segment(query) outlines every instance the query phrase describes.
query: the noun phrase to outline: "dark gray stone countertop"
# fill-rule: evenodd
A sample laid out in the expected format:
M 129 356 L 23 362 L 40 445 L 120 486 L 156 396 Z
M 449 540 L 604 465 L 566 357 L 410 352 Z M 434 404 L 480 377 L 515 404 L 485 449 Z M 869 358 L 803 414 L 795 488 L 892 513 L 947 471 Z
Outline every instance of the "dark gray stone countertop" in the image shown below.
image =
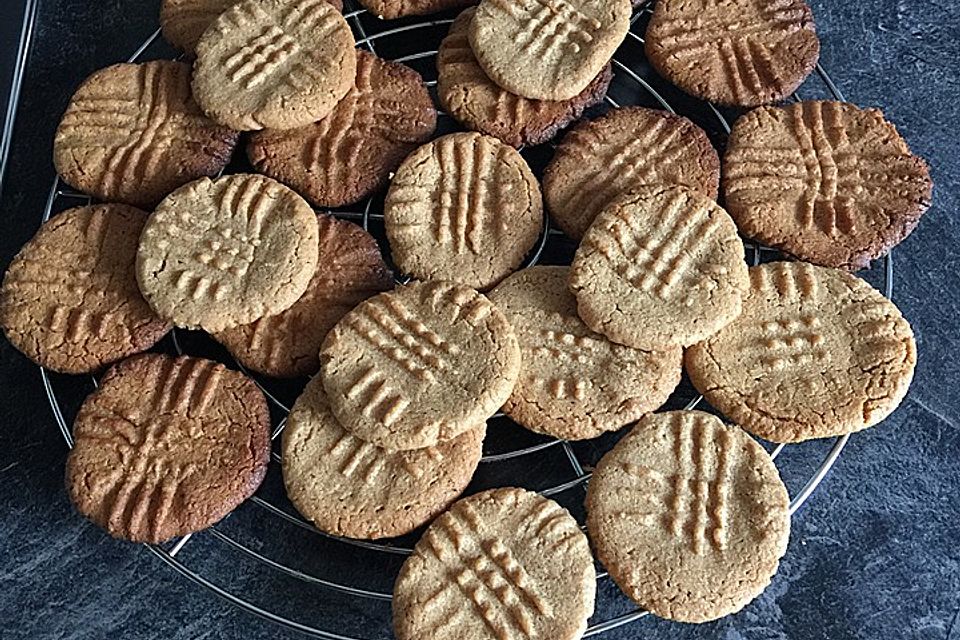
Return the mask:
M 955 2 L 889 0 L 813 1 L 823 47 L 822 62 L 848 99 L 865 106 L 881 106 L 917 152 L 929 160 L 936 183 L 935 204 L 914 234 L 895 251 L 895 301 L 915 327 L 920 361 L 911 392 L 899 410 L 880 426 L 853 437 L 829 477 L 794 517 L 790 548 L 771 587 L 741 613 L 704 626 L 672 624 L 650 616 L 602 637 L 615 638 L 831 639 L 882 638 L 960 639 L 960 366 L 958 362 L 960 315 L 960 199 L 960 10 Z M 0 339 L 0 623 L 0 637 L 40 639 L 119 638 L 135 639 L 284 638 L 300 636 L 235 608 L 176 574 L 142 547 L 114 541 L 74 514 L 63 491 L 63 466 L 67 449 L 56 427 L 37 369 Z M 156 26 L 157 0 L 46 0 L 41 3 L 0 207 L 2 267 L 36 230 L 54 172 L 49 159 L 53 130 L 74 86 L 93 69 L 124 59 Z M 266 609 L 309 617 L 335 632 L 367 638 L 389 638 L 382 607 L 377 618 L 350 599 L 302 594 L 296 580 L 248 572 L 243 562 L 224 561 L 223 546 L 207 536 L 185 547 L 184 558 L 201 573 L 238 593 L 259 593 Z M 788 483 L 809 473 L 808 462 L 822 458 L 825 443 L 809 443 L 784 456 L 783 469 Z M 318 558 L 301 558 L 303 564 L 328 563 L 344 573 L 364 574 L 368 566 L 349 557 L 325 557 L 318 551 Z M 226 522 L 223 529 L 239 538 L 260 524 L 257 513 L 241 511 Z

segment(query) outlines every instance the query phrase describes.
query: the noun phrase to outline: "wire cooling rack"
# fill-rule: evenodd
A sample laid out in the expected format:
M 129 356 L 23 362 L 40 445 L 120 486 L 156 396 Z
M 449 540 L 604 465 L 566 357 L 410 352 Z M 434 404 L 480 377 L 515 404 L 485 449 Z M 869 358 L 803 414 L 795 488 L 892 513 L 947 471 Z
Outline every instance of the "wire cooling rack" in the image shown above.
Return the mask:
M 269 471 L 261 489 L 229 517 L 208 530 L 161 545 L 145 545 L 149 552 L 181 575 L 244 610 L 311 637 L 333 640 L 371 640 L 390 637 L 390 593 L 395 574 L 421 532 L 386 541 L 369 542 L 340 538 L 318 531 L 297 513 L 284 494 L 280 468 L 279 440 L 289 408 L 306 381 L 277 381 L 253 375 L 271 403 L 274 449 Z M 623 433 L 609 434 L 588 442 L 568 442 L 532 434 L 499 414 L 490 420 L 481 464 L 467 494 L 495 486 L 521 486 L 555 498 L 583 522 L 583 492 L 595 464 Z M 683 114 L 702 126 L 721 150 L 737 112 L 690 99 L 657 77 L 643 58 L 643 35 L 650 14 L 650 1 L 634 10 L 630 32 L 613 60 L 614 76 L 605 104 L 592 112 L 623 105 L 641 105 Z M 421 73 L 435 96 L 435 53 L 454 16 L 384 22 L 353 6 L 350 0 L 345 15 L 354 30 L 358 45 L 383 57 L 406 63 Z M 844 435 L 828 443 L 767 447 L 779 466 L 788 452 L 815 445 L 796 457 L 807 466 L 798 472 L 793 466 L 784 478 L 791 491 L 790 514 L 795 513 L 824 479 L 850 438 Z M 80 385 L 75 378 L 40 370 L 55 420 L 67 444 L 72 447 L 71 421 L 84 396 L 98 385 L 95 377 Z M 585 636 L 597 636 L 647 616 L 621 594 L 599 566 L 597 609 Z M 214 358 L 242 369 L 224 350 L 200 333 L 174 330 L 158 349 Z M 546 221 L 539 243 L 525 263 L 568 264 L 576 245 Z M 382 193 L 355 207 L 331 212 L 336 216 L 356 222 L 375 235 L 388 255 L 383 231 Z M 823 98 L 845 99 L 820 65 L 792 100 Z M 66 208 L 90 203 L 88 198 L 55 179 L 41 220 Z M 131 55 L 130 62 L 173 57 L 173 51 L 163 43 L 158 29 Z M 890 298 L 893 287 L 893 260 L 888 254 L 863 275 Z M 665 407 L 710 409 L 685 378 Z M 537 173 L 552 156 L 551 144 L 521 150 Z M 776 251 L 746 241 L 748 262 L 756 264 L 780 257 Z M 460 129 L 452 119 L 441 113 L 438 134 Z M 250 170 L 240 158 L 227 171 Z

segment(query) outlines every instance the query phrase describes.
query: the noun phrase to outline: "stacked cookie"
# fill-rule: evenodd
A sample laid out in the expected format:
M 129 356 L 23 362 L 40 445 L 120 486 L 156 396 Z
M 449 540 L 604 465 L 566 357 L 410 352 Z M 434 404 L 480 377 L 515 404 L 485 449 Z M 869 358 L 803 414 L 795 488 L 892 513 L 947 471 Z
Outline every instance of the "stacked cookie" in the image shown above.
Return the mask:
M 520 488 L 498 488 L 461 499 L 481 459 L 487 420 L 499 410 L 532 432 L 581 441 L 636 424 L 597 464 L 586 495 L 587 531 L 597 556 L 625 593 L 658 616 L 699 623 L 739 610 L 768 585 L 789 540 L 789 496 L 768 453 L 747 433 L 778 443 L 848 434 L 879 423 L 904 399 L 916 363 L 911 327 L 892 303 L 848 271 L 864 267 L 907 236 L 929 204 L 932 186 L 927 168 L 879 112 L 832 101 L 759 107 L 738 119 L 721 160 L 704 131 L 685 117 L 659 110 L 625 106 L 577 123 L 586 109 L 602 101 L 612 78 L 611 57 L 630 27 L 629 0 L 484 0 L 455 18 L 437 53 L 439 103 L 469 131 L 434 137 L 438 114 L 421 76 L 405 66 L 359 50 L 337 4 L 315 0 L 164 0 L 163 34 L 196 61 L 115 65 L 92 75 L 75 94 L 56 133 L 54 161 L 64 181 L 106 203 L 65 211 L 46 223 L 10 265 L 0 293 L 0 320 L 11 343 L 40 365 L 66 373 L 106 372 L 77 415 L 67 471 L 68 492 L 78 511 L 119 538 L 157 543 L 213 525 L 258 488 L 270 458 L 270 421 L 264 394 L 251 378 L 207 359 L 146 354 L 172 327 L 206 331 L 246 369 L 274 378 L 313 376 L 287 416 L 281 444 L 283 481 L 293 506 L 323 532 L 365 540 L 403 535 L 430 523 L 395 582 L 394 625 L 398 639 L 535 636 L 573 640 L 583 634 L 595 603 L 595 573 L 587 537 L 561 505 Z M 653 66 L 678 88 L 720 104 L 753 107 L 790 94 L 815 67 L 819 49 L 809 8 L 800 0 L 761 6 L 739 0 L 659 0 L 644 44 Z M 384 190 L 384 228 L 399 286 L 373 235 L 313 208 L 351 205 Z M 571 265 L 520 268 L 543 234 L 546 215 L 578 246 Z M 695 387 L 736 426 L 697 411 L 656 413 L 678 385 L 684 368 Z M 388 19 L 474 4 L 461 0 L 368 0 L 369 9 Z M 780 249 L 798 260 L 746 267 L 740 234 Z M 517 148 L 546 142 L 571 125 L 539 180 Z M 222 175 L 243 130 L 252 173 Z

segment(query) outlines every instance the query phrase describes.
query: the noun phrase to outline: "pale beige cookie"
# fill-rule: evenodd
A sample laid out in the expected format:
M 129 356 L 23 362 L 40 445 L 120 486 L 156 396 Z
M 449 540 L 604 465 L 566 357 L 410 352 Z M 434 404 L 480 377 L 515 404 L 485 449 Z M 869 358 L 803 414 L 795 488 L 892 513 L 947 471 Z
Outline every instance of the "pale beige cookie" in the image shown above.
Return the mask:
M 426 449 L 397 452 L 389 452 L 357 438 L 342 428 L 331 413 L 321 379 L 317 375 L 308 384 L 294 405 L 283 431 L 283 476 L 288 496 L 298 511 L 327 533 L 354 538 L 373 539 L 402 535 L 428 522 L 459 496 L 469 483 L 481 457 L 485 425 L 469 430 L 452 440 Z
M 356 72 L 356 56 L 353 35 L 344 17 L 325 0 L 243 0 L 220 15 L 204 33 L 198 44 L 192 84 L 195 98 L 206 114 L 218 122 L 239 130 L 284 129 L 305 126 L 327 116 L 353 86 Z
M 759 595 L 770 582 L 787 547 L 790 525 L 788 493 L 770 456 L 749 435 L 709 414 L 697 411 L 677 411 L 647 416 L 600 461 L 590 481 L 586 500 L 588 532 L 598 557 L 619 587 L 642 607 L 658 616 L 685 622 L 707 622 L 735 612 Z
M 110 369 L 80 408 L 73 427 L 75 443 L 66 461 L 67 495 L 80 513 L 115 537 L 138 542 L 158 543 L 212 526 L 255 492 L 265 475 L 270 454 L 270 417 L 265 397 L 252 380 L 213 361 L 199 358 L 146 354 L 124 360 Z
M 546 100 L 569 100 L 584 90 L 609 61 L 627 33 L 632 10 L 630 0 L 481 0 L 468 31 L 470 43 L 480 65 L 494 82 L 512 93 L 528 98 Z
M 453 438 L 485 421 L 508 399 L 520 370 L 520 351 L 514 331 L 501 312 L 486 297 L 465 286 L 439 281 L 409 284 L 367 300 L 345 316 L 328 334 L 321 351 L 321 374 L 334 415 L 344 427 L 359 438 L 391 450 L 425 448 Z
M 394 260 L 401 271 L 419 279 L 455 281 L 479 289 L 488 289 L 518 267 L 535 244 L 543 225 L 542 201 L 538 183 L 530 168 L 515 149 L 495 138 L 476 133 L 457 133 L 442 137 L 421 147 L 404 160 L 394 178 L 384 204 L 384 223 Z
M 693 96 L 723 105 L 754 106 L 780 101 L 792 94 L 814 69 L 819 58 L 820 44 L 815 31 L 812 11 L 804 0 L 657 0 L 645 36 L 645 51 L 652 66 L 669 81 Z
M 517 487 L 488 490 L 459 501 L 431 525 L 403 565 L 393 590 L 393 627 L 398 640 L 478 640 L 482 639 L 517 640 L 540 638 L 552 640 L 576 640 L 582 636 L 595 606 L 596 578 L 588 541 L 569 512 L 553 501 Z
M 645 349 L 659 349 L 670 345 L 687 346 L 711 336 L 740 314 L 742 298 L 749 284 L 743 246 L 734 223 L 727 213 L 711 199 L 683 187 L 644 187 L 627 194 L 610 204 L 591 225 L 575 255 L 570 272 L 570 287 L 577 300 L 578 313 L 587 326 L 619 343 Z
M 503 410 L 511 418 L 528 429 L 569 440 L 592 438 L 631 423 L 662 405 L 680 381 L 682 350 L 678 345 L 661 351 L 645 351 L 620 345 L 589 329 L 577 315 L 576 300 L 568 290 L 569 268 L 565 266 L 534 266 L 511 275 L 488 295 L 515 328 L 521 348 L 522 364 L 519 379 Z
M 137 280 L 144 296 L 156 312 L 179 327 L 198 328 L 213 332 L 252 322 L 264 316 L 278 313 L 292 306 L 305 291 L 316 269 L 318 253 L 318 228 L 316 215 L 307 203 L 293 191 L 268 178 L 251 174 L 236 174 L 213 180 L 205 178 L 184 186 L 165 198 L 150 217 L 142 232 L 136 263 Z
M 741 316 L 713 337 L 687 350 L 685 363 L 692 382 L 713 406 L 754 434 L 775 442 L 794 442 L 851 433 L 878 424 L 898 406 L 906 394 L 913 376 L 917 354 L 912 329 L 895 305 L 862 280 L 845 272 L 801 263 L 777 262 L 750 268 L 750 284 Z
M 305 291 L 295 304 L 284 311 L 261 318 L 253 323 L 239 326 L 218 333 L 214 336 L 245 367 L 264 374 L 279 377 L 293 377 L 315 373 L 319 367 L 319 349 L 326 335 L 341 317 L 365 299 L 392 288 L 395 281 L 381 254 L 375 238 L 355 224 L 322 214 L 318 216 L 319 240 L 317 267 Z
M 400 17 L 432 14 L 447 10 L 470 6 L 476 4 L 478 0 L 357 0 L 359 4 L 380 19 L 392 20 Z
M 665 111 L 636 107 L 611 109 L 606 115 L 577 125 L 566 134 L 543 175 L 544 198 L 553 221 L 572 239 L 579 240 L 599 212 L 615 198 L 640 185 L 682 185 L 716 199 L 720 175 L 720 161 L 705 132 L 688 119 Z
M 160 8 L 160 24 L 164 38 L 175 47 L 189 54 L 193 54 L 200 39 L 206 29 L 227 9 L 237 4 L 240 0 L 162 0 Z M 344 8 L 341 0 L 324 0 L 340 11 Z
M 152 61 L 139 64 L 118 64 L 93 72 L 74 93 L 58 126 L 53 146 L 53 160 L 58 173 L 70 186 L 101 200 L 151 208 L 174 189 L 200 177 L 217 175 L 229 162 L 239 135 L 236 131 L 217 124 L 205 116 L 190 94 L 190 65 L 171 61 Z
M 145 212 L 118 203 L 75 208 L 60 213 L 44 224 L 33 238 L 20 250 L 7 269 L 0 292 L 0 324 L 12 345 L 40 365 L 64 373 L 82 373 L 94 371 L 106 364 L 150 348 L 166 334 L 171 325 L 156 316 L 141 295 L 135 277 L 134 266 L 140 232 L 147 219 Z

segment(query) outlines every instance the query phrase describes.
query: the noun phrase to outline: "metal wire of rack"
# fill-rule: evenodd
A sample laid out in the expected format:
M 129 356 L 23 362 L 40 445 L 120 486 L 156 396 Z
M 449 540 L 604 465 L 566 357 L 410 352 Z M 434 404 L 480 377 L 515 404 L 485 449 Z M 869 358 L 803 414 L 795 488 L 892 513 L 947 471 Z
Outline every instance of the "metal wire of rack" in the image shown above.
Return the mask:
M 372 640 L 332 630 L 344 624 L 333 618 L 320 621 L 306 620 L 255 602 L 252 597 L 210 578 L 199 559 L 194 567 L 181 559 L 184 549 L 204 542 L 203 560 L 211 560 L 209 550 L 235 554 L 223 561 L 246 561 L 267 573 L 294 581 L 298 588 L 317 588 L 324 600 L 341 596 L 347 604 L 362 602 L 387 607 L 391 599 L 390 588 L 352 584 L 337 567 L 325 573 L 302 556 L 296 556 L 299 566 L 268 545 L 279 541 L 275 527 L 286 527 L 286 536 L 307 535 L 309 548 L 347 556 L 361 553 L 367 562 L 375 559 L 387 568 L 374 567 L 374 573 L 389 585 L 400 561 L 411 552 L 413 535 L 390 541 L 364 541 L 339 538 L 317 530 L 286 503 L 281 481 L 278 488 L 280 455 L 275 445 L 267 480 L 261 490 L 224 521 L 205 531 L 183 537 L 165 545 L 144 545 L 150 553 L 182 576 L 245 611 L 311 637 L 332 640 Z M 584 444 L 536 436 L 517 427 L 500 413 L 493 417 L 484 452 L 481 471 L 522 462 L 527 474 L 507 469 L 507 480 L 493 472 L 492 484 L 526 486 L 536 481 L 543 467 L 566 467 L 569 477 L 533 489 L 558 499 L 582 490 L 590 479 L 592 465 L 614 442 L 615 435 L 598 444 Z M 646 67 L 642 52 L 644 25 L 649 16 L 651 2 L 644 2 L 633 14 L 630 32 L 613 61 L 614 79 L 605 103 L 611 107 L 637 103 L 683 113 L 704 127 L 717 144 L 729 133 L 731 115 L 710 104 L 693 102 L 662 82 Z M 409 19 L 385 23 L 355 7 L 344 12 L 354 31 L 359 47 L 412 66 L 420 71 L 431 90 L 436 86 L 435 51 L 453 17 Z M 68 381 L 41 368 L 41 378 L 56 422 L 68 446 L 73 445 L 69 416 L 79 403 L 60 391 Z M 838 459 L 850 436 L 836 437 L 791 497 L 791 515 L 810 497 Z M 252 375 L 272 405 L 274 443 L 278 442 L 290 405 L 304 383 L 289 385 Z M 524 266 L 546 260 L 561 262 L 569 259 L 573 245 L 545 219 L 543 234 Z M 378 197 L 372 197 L 356 209 L 333 211 L 333 215 L 356 222 L 382 240 L 382 214 Z M 73 190 L 55 178 L 44 209 L 42 222 L 64 208 L 86 204 L 90 198 Z M 845 99 L 824 69 L 818 65 L 814 76 L 790 99 L 801 100 L 800 96 Z M 596 636 L 644 617 L 647 613 L 628 602 L 624 612 L 591 622 L 585 637 Z M 211 348 L 209 339 L 174 330 L 164 347 L 177 354 Z M 893 291 L 893 261 L 889 253 L 865 276 L 890 298 Z M 702 398 L 687 383 L 667 402 L 669 408 L 705 408 Z M 152 55 L 153 49 L 163 47 L 158 28 L 129 58 L 130 62 L 170 55 L 168 50 Z M 753 265 L 778 256 L 777 251 L 745 241 L 748 259 Z M 598 597 L 615 591 L 602 567 L 597 573 Z M 446 114 L 441 113 L 440 133 L 459 128 Z M 265 522 L 270 533 L 258 536 L 254 528 Z M 775 460 L 787 447 L 779 445 L 769 450 Z M 536 166 L 536 148 L 522 151 Z M 554 454 L 553 464 L 540 463 L 541 456 Z M 90 377 L 88 391 L 98 385 L 95 377 Z M 232 361 L 222 351 L 214 353 L 222 360 Z M 390 624 L 384 620 L 378 638 Z M 234 527 L 233 519 L 244 518 Z

